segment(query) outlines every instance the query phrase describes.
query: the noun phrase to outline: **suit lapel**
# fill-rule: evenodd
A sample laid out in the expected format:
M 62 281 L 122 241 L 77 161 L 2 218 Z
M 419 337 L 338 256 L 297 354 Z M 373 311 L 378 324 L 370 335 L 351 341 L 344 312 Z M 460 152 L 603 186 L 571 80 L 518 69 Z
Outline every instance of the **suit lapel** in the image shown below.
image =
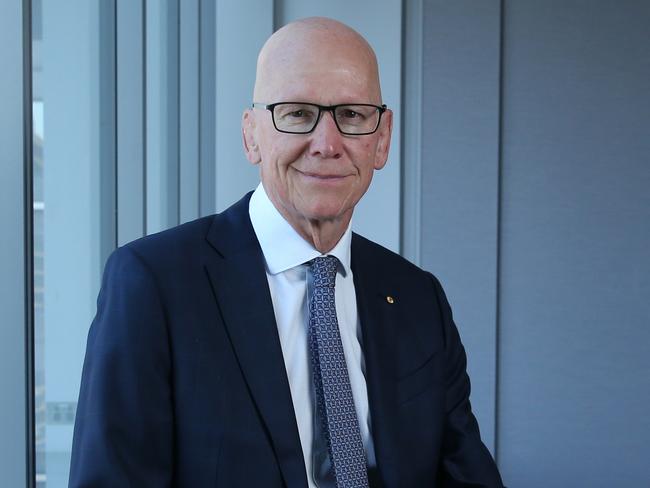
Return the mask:
M 364 356 L 366 365 L 366 378 L 372 427 L 372 432 L 379 473 L 386 487 L 399 486 L 398 455 L 397 449 L 399 432 L 396 420 L 398 418 L 396 385 L 394 380 L 396 368 L 395 345 L 396 336 L 395 325 L 400 322 L 397 315 L 398 306 L 389 302 L 386 297 L 395 295 L 385 275 L 369 255 L 368 245 L 357 235 L 353 233 L 351 266 L 353 271 L 358 310 L 362 331 Z
M 214 257 L 206 262 L 206 270 L 229 337 L 243 375 L 262 419 L 267 428 L 287 487 L 304 487 L 307 482 L 301 446 L 287 377 L 265 270 L 264 259 L 248 215 L 249 194 L 225 212 L 216 216 L 206 238 L 215 250 Z

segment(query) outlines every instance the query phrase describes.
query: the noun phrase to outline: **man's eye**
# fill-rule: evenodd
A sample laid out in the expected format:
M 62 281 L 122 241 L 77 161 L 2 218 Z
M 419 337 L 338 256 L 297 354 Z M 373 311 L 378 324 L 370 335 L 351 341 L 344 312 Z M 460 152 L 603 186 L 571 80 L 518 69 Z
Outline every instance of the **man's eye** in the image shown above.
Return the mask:
M 364 118 L 363 114 L 360 113 L 353 110 L 347 109 L 349 110 L 344 110 L 341 115 L 342 118 L 347 119 L 362 119 Z
M 314 118 L 315 116 L 313 111 L 306 109 L 299 109 L 293 110 L 288 112 L 284 117 L 294 119 L 294 120 L 301 119 L 305 119 L 310 120 Z

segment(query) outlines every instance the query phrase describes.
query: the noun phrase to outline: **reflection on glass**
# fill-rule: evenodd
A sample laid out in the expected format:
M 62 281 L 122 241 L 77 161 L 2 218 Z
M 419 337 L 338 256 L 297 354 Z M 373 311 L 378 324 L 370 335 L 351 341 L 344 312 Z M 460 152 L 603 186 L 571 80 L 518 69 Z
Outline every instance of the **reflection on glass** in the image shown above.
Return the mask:
M 34 238 L 36 464 L 36 483 L 39 488 L 64 488 L 67 484 L 73 425 L 86 337 L 94 312 L 102 265 L 101 203 L 102 183 L 100 176 L 100 127 L 101 111 L 99 91 L 100 81 L 100 0 L 72 0 L 64 2 L 45 2 L 34 0 L 33 5 L 33 97 L 34 199 L 33 204 Z
M 43 172 L 43 101 L 34 99 L 33 104 L 33 183 L 33 200 L 34 249 L 33 253 L 34 265 L 34 293 L 35 349 L 36 353 L 35 364 L 35 415 L 36 429 L 35 433 L 36 451 L 36 484 L 37 488 L 45 487 L 44 459 L 45 447 L 45 402 L 44 347 L 43 320 L 44 308 L 44 245 L 43 233 L 44 223 Z

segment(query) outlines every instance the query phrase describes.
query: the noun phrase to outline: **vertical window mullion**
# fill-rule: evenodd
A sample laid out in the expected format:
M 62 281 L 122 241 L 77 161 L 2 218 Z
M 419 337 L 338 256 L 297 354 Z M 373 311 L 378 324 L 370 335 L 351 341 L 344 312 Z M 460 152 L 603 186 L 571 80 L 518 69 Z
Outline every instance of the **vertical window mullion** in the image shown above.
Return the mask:
M 0 406 L 0 481 L 3 486 L 32 487 L 34 482 L 33 363 L 32 253 L 31 246 L 32 235 L 31 146 L 31 1 L 3 1 L 0 19 L 0 62 L 3 68 L 0 77 L 0 187 L 0 225 L 2 229 L 0 240 L 0 309 L 3 315 L 0 330 L 0 386 L 5 400 Z

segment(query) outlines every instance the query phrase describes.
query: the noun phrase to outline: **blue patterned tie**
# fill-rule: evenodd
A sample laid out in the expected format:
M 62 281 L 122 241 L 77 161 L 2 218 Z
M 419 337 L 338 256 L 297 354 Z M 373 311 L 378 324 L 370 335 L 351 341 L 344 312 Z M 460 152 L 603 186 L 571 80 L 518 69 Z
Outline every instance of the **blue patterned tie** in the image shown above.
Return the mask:
M 368 484 L 365 455 L 338 325 L 335 304 L 335 282 L 338 260 L 335 256 L 317 257 L 309 263 L 313 279 L 313 292 L 310 299 L 309 314 L 309 342 L 318 411 L 326 441 L 337 488 L 367 488 Z

